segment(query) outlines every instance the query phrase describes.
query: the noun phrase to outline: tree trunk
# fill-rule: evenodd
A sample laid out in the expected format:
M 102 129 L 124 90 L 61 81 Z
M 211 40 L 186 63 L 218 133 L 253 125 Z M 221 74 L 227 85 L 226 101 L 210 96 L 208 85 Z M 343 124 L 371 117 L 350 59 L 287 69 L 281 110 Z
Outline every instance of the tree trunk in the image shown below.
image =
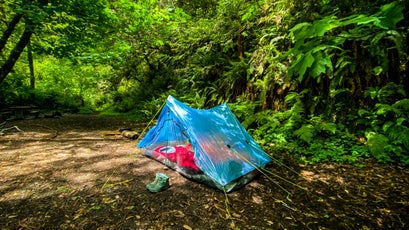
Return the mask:
M 18 14 L 14 16 L 14 17 L 7 27 L 7 28 L 4 32 L 1 38 L 0 39 L 0 53 L 1 53 L 7 42 L 7 41 L 11 35 L 15 28 L 18 23 L 22 17 L 24 15 L 20 14 Z
M 19 41 L 14 48 L 6 61 L 0 69 L 0 85 L 3 81 L 11 71 L 24 49 L 26 47 L 30 40 L 31 36 L 33 32 L 29 27 L 30 26 L 26 26 L 25 30 L 21 36 Z
M 244 56 L 244 45 L 242 37 L 242 28 L 238 33 L 238 39 L 237 43 L 238 49 L 238 53 L 241 60 Z
M 30 40 L 27 45 L 28 58 L 30 73 L 30 88 L 34 89 L 35 87 L 35 80 L 34 65 L 33 61 L 32 48 Z

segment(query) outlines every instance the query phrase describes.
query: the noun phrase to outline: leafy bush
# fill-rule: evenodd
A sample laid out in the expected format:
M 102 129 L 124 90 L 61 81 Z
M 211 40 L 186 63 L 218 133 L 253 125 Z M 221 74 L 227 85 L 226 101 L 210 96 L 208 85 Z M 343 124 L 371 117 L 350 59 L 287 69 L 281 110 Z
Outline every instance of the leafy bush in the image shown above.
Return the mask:
M 301 98 L 300 94 L 292 93 L 287 96 L 286 100 L 292 107 L 288 110 L 283 112 L 275 112 L 268 110 L 256 113 L 255 117 L 255 121 L 258 125 L 256 129 L 250 131 L 256 139 L 260 141 L 264 148 L 273 154 L 276 152 L 285 152 L 285 153 L 299 156 L 300 160 L 307 163 L 314 163 L 326 161 L 339 162 L 344 162 L 357 164 L 363 159 L 368 158 L 368 148 L 364 145 L 356 140 L 354 136 L 348 133 L 343 126 L 327 121 L 320 117 L 315 116 L 309 117 L 305 117 L 305 112 L 301 102 Z
M 366 131 L 365 136 L 367 139 L 369 149 L 373 157 L 378 161 L 384 163 L 400 163 L 405 165 L 409 165 L 409 98 L 404 98 L 406 94 L 402 86 L 390 83 L 379 89 L 368 89 L 366 92 L 367 97 L 377 104 L 372 108 L 358 110 L 359 118 L 356 123 L 364 126 Z

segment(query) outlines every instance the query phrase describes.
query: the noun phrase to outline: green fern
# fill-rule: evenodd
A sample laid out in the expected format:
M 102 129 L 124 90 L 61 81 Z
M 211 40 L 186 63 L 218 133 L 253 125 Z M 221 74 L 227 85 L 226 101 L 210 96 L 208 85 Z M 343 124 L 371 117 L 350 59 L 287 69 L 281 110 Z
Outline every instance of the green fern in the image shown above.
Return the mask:
M 391 115 L 400 115 L 402 111 L 390 105 L 386 104 L 377 104 L 376 107 L 377 108 L 376 113 L 378 115 L 383 115 L 385 116 L 390 114 Z
M 377 95 L 379 102 L 384 103 L 392 104 L 398 100 L 403 99 L 406 95 L 406 93 L 402 85 L 397 85 L 396 83 L 390 82 L 384 86 L 378 91 Z
M 400 126 L 404 126 L 408 127 L 409 122 L 408 118 L 402 117 L 401 117 L 396 120 L 396 124 Z
M 374 132 L 369 132 L 365 134 L 368 141 L 368 146 L 371 153 L 375 159 L 379 162 L 385 163 L 392 162 L 392 160 L 385 150 L 385 149 L 389 142 L 389 140 L 385 135 L 376 133 Z
M 396 102 L 392 105 L 392 107 L 398 109 L 402 111 L 406 114 L 408 114 L 409 110 L 409 100 L 407 97 L 406 99 L 400 100 Z
M 294 105 L 295 103 L 300 101 L 300 94 L 299 94 L 295 92 L 291 92 L 287 94 L 285 98 L 285 102 L 290 105 Z
M 295 131 L 294 130 L 294 135 L 301 139 L 302 140 L 308 143 L 310 143 L 315 135 L 316 132 L 314 126 L 310 124 L 306 124 L 308 125 L 304 125 L 299 129 Z
M 409 150 L 409 128 L 405 127 L 406 126 L 395 125 L 393 126 L 387 130 L 386 134 L 393 144 L 397 145 L 401 145 L 407 150 Z
M 337 130 L 337 126 L 336 124 L 331 122 L 326 122 L 328 123 L 321 123 L 319 127 L 320 129 L 320 131 L 324 131 L 332 134 L 335 134 Z

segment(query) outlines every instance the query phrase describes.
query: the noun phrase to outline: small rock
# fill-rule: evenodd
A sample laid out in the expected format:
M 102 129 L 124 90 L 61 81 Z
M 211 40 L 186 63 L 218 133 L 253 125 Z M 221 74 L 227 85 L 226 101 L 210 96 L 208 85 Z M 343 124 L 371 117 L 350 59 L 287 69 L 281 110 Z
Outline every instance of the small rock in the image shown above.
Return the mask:
M 135 131 L 131 131 L 126 130 L 122 131 L 122 136 L 127 138 L 130 139 L 137 139 L 139 137 L 139 133 Z

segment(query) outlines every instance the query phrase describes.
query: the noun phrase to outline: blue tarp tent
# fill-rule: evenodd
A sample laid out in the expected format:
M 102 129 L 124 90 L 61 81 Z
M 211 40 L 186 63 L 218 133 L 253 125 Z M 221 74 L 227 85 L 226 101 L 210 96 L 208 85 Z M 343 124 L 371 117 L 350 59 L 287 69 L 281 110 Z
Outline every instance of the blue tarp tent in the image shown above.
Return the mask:
M 225 103 L 207 110 L 201 109 L 194 109 L 184 104 L 173 97 L 169 96 L 160 114 L 156 125 L 149 130 L 145 136 L 138 144 L 138 146 L 144 154 L 155 159 L 176 170 L 186 177 L 208 184 L 228 192 L 250 181 L 256 173 L 257 168 L 261 168 L 271 161 L 270 158 L 247 132 L 234 115 Z

